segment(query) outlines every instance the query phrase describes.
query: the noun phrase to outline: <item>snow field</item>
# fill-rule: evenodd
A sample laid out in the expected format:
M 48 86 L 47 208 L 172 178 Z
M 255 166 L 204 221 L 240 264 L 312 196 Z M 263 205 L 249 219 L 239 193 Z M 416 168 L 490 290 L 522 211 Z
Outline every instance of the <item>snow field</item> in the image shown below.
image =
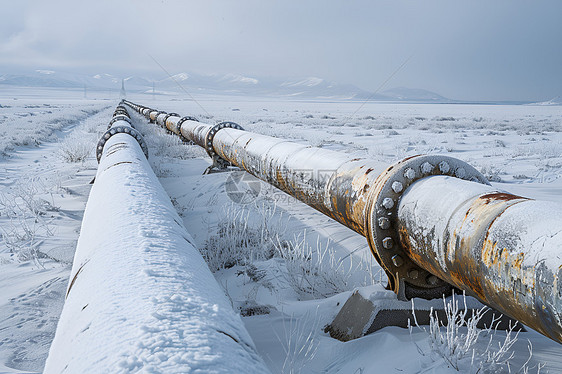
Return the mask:
M 17 124 L 22 122 L 2 123 L 0 131 L 9 131 L 8 142 L 4 136 L 3 143 L 13 149 L 0 160 L 0 372 L 42 371 L 61 311 L 83 211 L 90 187 L 89 183 L 95 174 L 97 166 L 93 152 L 100 132 L 106 125 L 106 120 L 111 114 L 108 104 L 103 102 L 60 102 L 56 100 L 48 101 L 42 99 L 39 103 L 32 100 L 12 101 L 6 111 L 0 108 L 0 117 L 16 113 L 35 112 L 39 108 L 48 107 L 64 120 L 62 124 L 52 122 L 54 117 L 38 115 L 32 116 L 35 129 L 25 122 L 24 134 L 32 140 L 28 146 L 17 145 L 10 139 L 20 137 Z M 59 156 L 59 143 L 71 136 L 80 137 L 84 143 L 90 142 L 90 154 L 80 163 L 68 163 Z M 45 139 L 45 127 L 54 132 Z M 85 112 L 97 114 L 87 116 Z M 0 105 L 7 106 L 2 100 Z
M 207 112 L 192 102 L 166 98 L 152 101 L 150 94 L 128 98 L 143 105 L 186 115 L 195 115 L 205 122 L 233 120 L 248 130 L 389 162 L 417 153 L 444 153 L 468 162 L 485 173 L 496 187 L 526 196 L 560 202 L 560 140 L 561 107 L 448 105 L 368 103 L 358 110 L 362 103 L 285 102 L 252 98 L 245 100 L 220 97 L 202 98 L 200 102 Z M 343 343 L 329 338 L 322 328 L 332 320 L 352 291 L 345 291 L 326 298 L 322 294 L 298 293 L 290 282 L 285 259 L 278 254 L 268 259 L 260 258 L 262 248 L 277 249 L 268 240 L 250 242 L 251 251 L 234 244 L 228 248 L 229 252 L 255 253 L 246 262 L 215 272 L 215 277 L 229 296 L 231 304 L 244 315 L 243 320 L 260 354 L 272 372 L 380 373 L 385 372 L 415 373 L 420 372 L 447 373 L 458 372 L 432 348 L 429 334 L 415 327 L 412 331 L 390 327 L 351 342 Z M 242 207 L 232 203 L 225 192 L 228 173 L 201 176 L 210 162 L 202 149 L 183 145 L 153 125 L 147 125 L 143 132 L 147 141 L 153 140 L 150 162 L 198 248 L 204 253 L 206 246 L 221 240 L 220 233 L 233 222 L 245 222 L 232 217 L 249 217 L 246 233 L 255 239 L 262 230 L 262 213 L 274 210 L 274 215 L 267 220 L 268 230 L 295 248 L 304 240 L 308 249 L 302 253 L 321 253 L 327 247 L 325 258 L 339 260 L 335 265 L 322 261 L 322 269 L 337 269 L 362 266 L 347 284 L 349 290 L 358 287 L 363 293 L 373 289 L 383 292 L 384 276 L 368 251 L 365 239 L 330 219 L 261 182 L 258 200 Z M 21 261 L 1 245 L 0 273 L 0 372 L 41 371 L 64 297 L 70 270 L 66 264 L 41 258 L 42 268 L 35 260 Z M 0 160 L 1 191 L 14 180 L 27 178 L 31 174 L 47 179 L 44 186 L 62 188 L 52 204 L 66 213 L 49 212 L 59 218 L 52 222 L 56 233 L 46 239 L 58 241 L 59 252 L 69 253 L 63 248 L 73 248 L 91 180 L 97 167 L 92 153 L 83 162 L 69 163 L 58 154 L 59 143 L 65 136 L 67 127 L 48 138 L 54 145 L 43 142 L 40 146 L 11 144 L 16 154 Z M 511 372 L 517 372 L 528 356 L 528 341 L 532 342 L 533 354 L 529 372 L 536 372 L 537 363 L 547 364 L 540 372 L 562 372 L 562 358 L 558 344 L 532 331 L 520 334 L 510 351 L 516 354 L 512 361 Z M 43 94 L 12 102 L 0 101 L 9 111 L 0 108 L 0 117 L 15 111 L 37 110 L 26 105 L 41 106 L 46 102 Z M 107 110 L 87 118 L 76 129 L 98 128 L 94 141 L 103 133 L 117 100 Z M 48 103 L 61 108 L 61 115 L 83 105 L 100 105 L 99 101 L 89 101 L 66 98 Z M 297 267 L 296 275 L 304 274 L 319 263 L 314 260 Z M 53 253 L 54 242 L 38 241 L 38 251 Z M 505 333 L 499 331 L 492 341 L 493 351 L 503 341 Z M 130 370 L 136 362 L 131 355 L 129 365 L 124 360 L 123 371 Z M 478 367 L 463 360 L 463 373 Z M 479 352 L 488 345 L 487 337 L 476 344 Z M 370 279 L 374 285 L 364 288 L 364 282 Z M 468 331 L 466 327 L 460 327 L 461 334 Z M 37 337 L 46 330 L 45 339 Z M 155 341 L 153 347 L 166 344 Z M 38 328 L 43 318 L 48 322 Z

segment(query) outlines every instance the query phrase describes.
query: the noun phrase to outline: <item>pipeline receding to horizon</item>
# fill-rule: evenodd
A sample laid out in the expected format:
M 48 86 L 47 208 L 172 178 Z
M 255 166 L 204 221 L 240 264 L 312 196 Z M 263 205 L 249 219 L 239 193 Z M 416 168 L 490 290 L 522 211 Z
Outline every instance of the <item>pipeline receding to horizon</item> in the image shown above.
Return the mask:
M 296 143 L 243 130 L 241 126 L 231 122 L 212 124 L 201 123 L 196 118 L 160 111 L 124 100 L 124 104 L 170 132 L 205 149 L 213 161 L 210 170 L 222 170 L 235 166 L 274 186 L 366 237 L 371 252 L 388 276 L 388 285 L 402 301 L 417 297 L 429 299 L 441 297 L 455 289 L 460 289 L 493 308 L 516 319 L 557 342 L 562 342 L 562 204 L 538 201 L 514 195 L 491 186 L 483 175 L 464 161 L 441 155 L 420 155 L 407 158 L 391 165 L 365 158 L 354 158 L 346 154 Z M 302 170 L 313 170 L 317 172 L 307 174 Z

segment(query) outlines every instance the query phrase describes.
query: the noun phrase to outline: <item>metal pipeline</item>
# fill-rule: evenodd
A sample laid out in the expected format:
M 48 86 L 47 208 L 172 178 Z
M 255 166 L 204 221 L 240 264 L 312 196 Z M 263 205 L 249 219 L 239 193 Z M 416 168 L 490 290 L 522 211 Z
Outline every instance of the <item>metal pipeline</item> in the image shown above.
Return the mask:
M 390 288 L 402 299 L 439 297 L 456 287 L 558 342 L 562 342 L 562 265 L 560 249 L 562 245 L 562 205 L 535 201 L 510 194 L 491 187 L 485 177 L 465 162 L 446 156 L 413 156 L 387 167 L 383 163 L 249 132 L 230 122 L 213 125 L 203 124 L 192 118 L 157 111 L 125 100 L 125 104 L 166 129 L 205 148 L 218 168 L 232 164 L 273 185 L 366 237 L 373 255 L 388 275 Z

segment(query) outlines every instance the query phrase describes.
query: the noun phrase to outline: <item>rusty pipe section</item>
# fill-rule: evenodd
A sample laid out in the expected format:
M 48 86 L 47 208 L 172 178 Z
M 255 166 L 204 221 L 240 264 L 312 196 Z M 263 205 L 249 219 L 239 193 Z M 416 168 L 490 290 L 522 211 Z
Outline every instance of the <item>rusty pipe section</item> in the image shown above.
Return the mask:
M 387 166 L 383 163 L 362 158 L 352 158 L 347 154 L 309 146 L 258 134 L 234 129 L 227 129 L 217 133 L 213 143 L 214 149 L 220 157 L 276 187 L 359 233 L 365 236 L 365 218 L 371 199 L 369 195 L 370 188 L 375 185 L 377 178 Z
M 242 169 L 284 191 L 359 233 L 365 236 L 365 213 L 369 198 L 368 193 L 378 177 L 388 166 L 384 163 L 362 158 L 353 158 L 343 153 L 322 149 L 228 127 L 217 130 L 212 139 L 212 151 L 222 159 Z M 165 113 L 131 103 L 125 102 L 140 113 L 176 134 L 180 134 L 197 144 L 207 149 L 209 145 L 205 141 L 214 127 L 189 120 L 184 122 L 178 131 L 177 127 L 180 117 L 168 117 L 164 123 Z
M 212 148 L 215 156 L 244 170 L 282 190 L 366 237 L 373 255 L 388 274 L 390 288 L 402 299 L 417 297 L 430 298 L 439 297 L 454 287 L 464 290 L 494 308 L 524 323 L 558 342 L 562 342 L 561 302 L 562 292 L 560 248 L 562 244 L 562 206 L 538 202 L 499 191 L 490 186 L 484 176 L 465 162 L 449 157 L 436 155 L 411 157 L 389 166 L 373 160 L 351 157 L 345 154 L 231 128 L 224 128 L 188 121 L 178 129 L 179 116 L 167 116 L 162 112 L 125 102 L 130 106 L 170 131 L 182 135 L 207 149 Z M 209 145 L 209 133 L 214 132 Z
M 182 117 L 177 114 L 160 111 L 124 100 L 124 103 L 145 117 L 151 122 L 159 125 L 169 131 L 181 137 L 182 139 L 191 141 L 196 144 L 206 149 L 208 149 L 206 142 L 207 134 L 211 131 L 214 126 L 212 125 L 201 123 L 194 117 Z
M 189 120 L 182 123 L 178 115 L 172 115 L 125 101 L 125 103 L 152 121 L 174 133 L 181 134 L 196 144 L 202 145 L 213 158 L 237 166 L 287 193 L 366 237 L 373 255 L 387 273 L 390 287 L 402 299 L 417 297 L 429 298 L 438 297 L 451 290 L 451 286 L 412 261 L 401 246 L 395 219 L 398 200 L 402 191 L 418 179 L 435 174 L 450 175 L 482 183 L 487 183 L 482 175 L 464 162 L 443 156 L 420 156 L 409 158 L 389 167 L 385 163 L 363 158 L 354 158 L 346 154 L 249 132 L 231 126 L 221 127 L 224 123 L 212 126 Z
M 562 342 L 562 260 L 560 255 L 562 246 L 562 205 L 549 202 L 541 202 L 499 191 L 489 186 L 461 183 L 453 178 L 436 176 L 418 181 L 405 192 L 399 204 L 398 215 L 400 236 L 409 255 L 415 263 L 422 265 L 432 273 L 451 284 L 466 291 L 491 306 L 531 327 L 558 342 Z

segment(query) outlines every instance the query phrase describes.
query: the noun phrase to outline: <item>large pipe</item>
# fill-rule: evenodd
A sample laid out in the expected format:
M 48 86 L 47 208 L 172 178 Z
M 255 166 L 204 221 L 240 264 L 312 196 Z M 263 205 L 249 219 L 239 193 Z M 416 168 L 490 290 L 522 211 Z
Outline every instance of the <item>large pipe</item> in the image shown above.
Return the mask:
M 98 144 L 98 169 L 85 211 L 64 306 L 45 366 L 45 373 L 108 373 L 143 372 L 187 373 L 200 372 L 227 373 L 268 373 L 238 313 L 233 310 L 230 302 L 208 268 L 146 159 L 146 149 L 141 137 L 126 119 L 128 115 L 120 109 Z
M 562 205 L 553 203 L 533 200 L 495 190 L 490 187 L 477 184 L 460 184 L 455 178 L 437 176 L 421 180 L 409 188 L 399 202 L 398 217 L 400 234 L 409 256 L 416 262 L 432 273 L 451 284 L 466 290 L 472 295 L 553 339 L 561 343 L 562 279 L 561 256 L 562 240 Z
M 415 297 L 434 298 L 451 291 L 453 286 L 463 290 L 496 309 L 522 322 L 558 342 L 562 342 L 562 274 L 561 243 L 561 205 L 541 203 L 509 194 L 491 187 L 485 178 L 471 166 L 459 160 L 443 156 L 413 156 L 388 167 L 379 162 L 312 147 L 245 131 L 228 124 L 207 125 L 175 115 L 171 116 L 130 102 L 124 102 L 152 121 L 206 149 L 217 167 L 232 164 L 277 187 L 366 237 L 373 255 L 388 274 L 390 288 L 403 300 Z

